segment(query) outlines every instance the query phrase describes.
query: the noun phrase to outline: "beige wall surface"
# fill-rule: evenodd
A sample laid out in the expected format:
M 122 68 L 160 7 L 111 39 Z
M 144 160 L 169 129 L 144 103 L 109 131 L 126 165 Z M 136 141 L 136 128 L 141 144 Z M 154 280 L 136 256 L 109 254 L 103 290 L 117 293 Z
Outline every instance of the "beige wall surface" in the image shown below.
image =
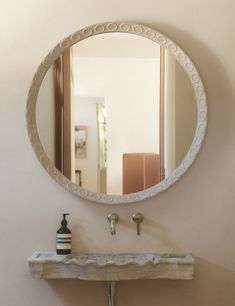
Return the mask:
M 234 60 L 235 38 L 234 34 L 235 22 L 234 14 L 235 4 L 234 0 L 164 0 L 129 1 L 79 0 L 62 1 L 46 0 L 37 1 L 27 0 L 1 1 L 0 8 L 0 94 L 0 172 L 1 192 L 0 235 L 1 239 L 0 264 L 0 306 L 101 306 L 106 305 L 106 283 L 78 281 L 48 281 L 32 279 L 29 274 L 26 259 L 34 250 L 53 250 L 55 246 L 55 233 L 58 227 L 62 212 L 71 212 L 70 225 L 73 232 L 73 250 L 91 252 L 117 252 L 140 251 L 144 252 L 191 251 L 196 258 L 196 272 L 195 279 L 191 281 L 144 280 L 119 282 L 117 290 L 117 306 L 233 306 L 235 302 L 235 164 L 235 78 Z M 209 123 L 205 143 L 195 163 L 179 182 L 162 194 L 143 202 L 113 207 L 92 203 L 76 198 L 54 182 L 40 165 L 34 154 L 27 135 L 25 120 L 25 103 L 30 82 L 37 66 L 46 53 L 61 39 L 80 28 L 93 23 L 109 20 L 127 20 L 136 21 L 157 28 L 177 42 L 189 55 L 197 66 L 205 85 L 209 104 Z M 117 235 L 113 237 L 109 234 L 106 217 L 111 211 L 120 214 L 120 222 L 117 227 Z M 141 211 L 145 216 L 145 222 L 142 227 L 142 235 L 137 237 L 135 225 L 129 222 L 130 216 L 134 211 Z

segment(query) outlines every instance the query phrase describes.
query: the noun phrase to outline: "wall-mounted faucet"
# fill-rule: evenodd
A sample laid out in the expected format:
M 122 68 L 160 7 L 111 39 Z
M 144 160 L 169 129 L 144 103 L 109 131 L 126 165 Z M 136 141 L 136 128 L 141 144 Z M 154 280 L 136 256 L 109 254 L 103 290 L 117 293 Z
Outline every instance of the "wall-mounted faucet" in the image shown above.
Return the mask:
M 116 223 L 118 222 L 119 218 L 119 217 L 116 213 L 112 213 L 108 215 L 108 220 L 110 224 L 110 231 L 111 235 L 115 235 L 116 233 Z
M 135 224 L 136 222 L 137 228 L 137 235 L 140 235 L 140 224 L 143 222 L 144 218 L 143 214 L 139 213 L 136 213 L 132 215 L 132 220 Z

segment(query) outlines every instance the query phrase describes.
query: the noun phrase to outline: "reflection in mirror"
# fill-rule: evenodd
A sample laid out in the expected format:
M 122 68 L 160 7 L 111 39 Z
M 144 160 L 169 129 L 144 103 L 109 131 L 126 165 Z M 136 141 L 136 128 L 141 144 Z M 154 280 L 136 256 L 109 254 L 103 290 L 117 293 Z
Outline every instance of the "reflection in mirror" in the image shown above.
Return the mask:
M 169 176 L 176 168 L 184 158 L 192 142 L 195 132 L 197 117 L 196 98 L 189 78 L 174 56 L 154 42 L 140 36 L 122 33 L 108 33 L 90 37 L 81 41 L 65 51 L 54 63 L 45 76 L 38 95 L 36 117 L 39 136 L 45 151 L 57 168 L 70 180 L 89 190 L 109 194 L 128 194 L 143 190 L 157 184 Z

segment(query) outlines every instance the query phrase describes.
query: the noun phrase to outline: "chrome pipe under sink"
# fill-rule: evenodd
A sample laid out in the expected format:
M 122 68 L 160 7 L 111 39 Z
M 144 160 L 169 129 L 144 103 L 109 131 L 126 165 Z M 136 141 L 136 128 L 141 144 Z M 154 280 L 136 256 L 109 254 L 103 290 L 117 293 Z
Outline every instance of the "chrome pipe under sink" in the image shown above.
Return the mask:
M 108 281 L 108 306 L 115 306 L 115 300 L 116 286 L 116 282 L 114 281 Z

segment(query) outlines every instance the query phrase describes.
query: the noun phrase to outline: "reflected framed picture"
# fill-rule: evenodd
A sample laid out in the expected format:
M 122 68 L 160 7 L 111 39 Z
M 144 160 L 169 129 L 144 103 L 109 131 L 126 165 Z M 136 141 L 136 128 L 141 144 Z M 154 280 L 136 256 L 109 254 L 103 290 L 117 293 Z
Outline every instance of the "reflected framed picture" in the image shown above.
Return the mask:
M 75 127 L 75 158 L 78 159 L 85 159 L 87 156 L 87 126 L 83 126 L 77 125 Z

